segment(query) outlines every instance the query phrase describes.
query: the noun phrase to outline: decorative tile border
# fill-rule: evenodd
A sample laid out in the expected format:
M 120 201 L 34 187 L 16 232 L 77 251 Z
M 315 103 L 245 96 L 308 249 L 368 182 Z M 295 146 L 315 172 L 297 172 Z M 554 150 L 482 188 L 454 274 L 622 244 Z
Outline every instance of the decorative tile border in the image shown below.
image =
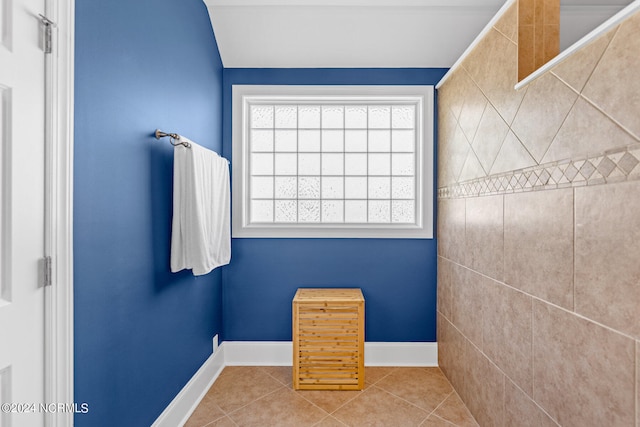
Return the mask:
M 615 150 L 611 150 L 599 155 L 575 160 L 566 160 L 539 165 L 514 171 L 480 178 L 439 188 L 438 193 L 438 198 L 461 198 L 512 193 L 530 191 L 536 191 L 590 185 L 596 185 L 635 180 L 640 180 L 640 144 Z

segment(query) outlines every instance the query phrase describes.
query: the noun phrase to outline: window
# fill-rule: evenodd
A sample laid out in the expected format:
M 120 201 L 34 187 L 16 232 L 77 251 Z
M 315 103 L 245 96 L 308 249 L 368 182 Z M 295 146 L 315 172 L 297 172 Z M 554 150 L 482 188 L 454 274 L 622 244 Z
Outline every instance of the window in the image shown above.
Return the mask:
M 433 88 L 429 86 L 253 86 L 233 85 L 233 237 L 310 237 L 431 238 L 433 229 Z

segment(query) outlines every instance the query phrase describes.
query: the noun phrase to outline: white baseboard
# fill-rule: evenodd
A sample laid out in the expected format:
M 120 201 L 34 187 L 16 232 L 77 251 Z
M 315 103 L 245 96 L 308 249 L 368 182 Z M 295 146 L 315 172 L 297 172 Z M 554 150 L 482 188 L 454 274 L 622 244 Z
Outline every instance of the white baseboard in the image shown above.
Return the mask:
M 225 346 L 225 364 L 229 366 L 292 366 L 293 354 L 292 341 L 226 341 L 222 344 Z
M 433 342 L 365 342 L 365 366 L 437 366 L 437 343 Z M 225 364 L 231 366 L 291 366 L 293 357 L 292 342 L 284 341 L 269 342 L 265 341 L 225 341 Z
M 437 342 L 365 342 L 365 366 L 415 366 L 433 367 L 438 366 Z
M 225 366 L 292 366 L 293 354 L 292 341 L 225 341 L 219 346 L 217 351 L 209 357 L 152 425 L 152 427 L 169 427 L 182 426 L 188 419 Z M 423 366 L 428 367 L 437 366 L 437 342 L 365 342 L 365 366 Z
M 225 366 L 225 358 L 223 345 L 221 345 L 216 352 L 209 357 L 198 370 L 152 425 L 152 427 L 171 427 L 182 426 L 188 419 L 211 386 L 215 381 Z

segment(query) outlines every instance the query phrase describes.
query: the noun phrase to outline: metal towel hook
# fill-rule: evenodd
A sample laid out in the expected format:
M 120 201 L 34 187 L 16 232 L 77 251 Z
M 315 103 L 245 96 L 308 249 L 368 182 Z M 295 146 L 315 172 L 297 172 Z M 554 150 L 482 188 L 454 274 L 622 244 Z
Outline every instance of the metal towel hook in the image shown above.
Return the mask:
M 159 139 L 163 137 L 169 137 L 171 145 L 175 146 L 182 145 L 190 149 L 191 145 L 189 142 L 183 140 L 181 136 L 179 134 L 175 133 L 167 133 L 162 131 L 158 129 L 156 129 L 155 134 L 156 139 Z

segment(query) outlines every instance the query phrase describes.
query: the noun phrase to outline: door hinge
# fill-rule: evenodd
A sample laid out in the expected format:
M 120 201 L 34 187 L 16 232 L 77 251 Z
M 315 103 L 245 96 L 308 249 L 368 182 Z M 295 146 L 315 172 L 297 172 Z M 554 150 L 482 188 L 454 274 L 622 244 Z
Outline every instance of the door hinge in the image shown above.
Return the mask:
M 41 24 L 43 29 L 43 33 L 42 35 L 43 39 L 42 44 L 43 50 L 45 54 L 51 54 L 53 46 L 53 30 L 56 26 L 56 24 L 48 18 L 41 14 L 39 14 Z
M 46 256 L 41 259 L 41 267 L 42 287 L 52 286 L 52 256 Z

